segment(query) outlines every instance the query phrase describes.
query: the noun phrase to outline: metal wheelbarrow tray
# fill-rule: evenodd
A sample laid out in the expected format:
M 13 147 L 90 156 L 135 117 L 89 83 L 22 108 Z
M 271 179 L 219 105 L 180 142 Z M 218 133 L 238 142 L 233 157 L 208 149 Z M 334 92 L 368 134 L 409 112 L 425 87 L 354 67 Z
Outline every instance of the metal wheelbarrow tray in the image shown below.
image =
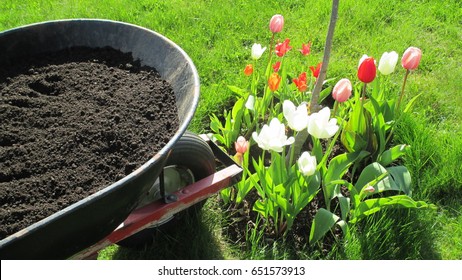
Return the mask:
M 134 59 L 140 60 L 141 64 L 155 68 L 165 80 L 173 86 L 180 123 L 178 130 L 165 146 L 152 158 L 126 177 L 30 226 L 0 241 L 0 259 L 59 259 L 68 258 L 97 243 L 116 229 L 132 213 L 163 171 L 170 153 L 179 139 L 183 136 L 192 118 L 198 103 L 199 95 L 199 79 L 196 68 L 187 54 L 173 42 L 158 33 L 135 25 L 114 21 L 90 19 L 52 21 L 29 25 L 5 31 L 0 33 L 0 65 L 23 56 L 32 56 L 78 46 L 98 48 L 111 47 L 125 53 L 131 52 Z M 206 192 L 196 193 L 194 198 L 185 198 L 188 202 L 184 205 L 184 197 L 180 199 L 180 203 L 160 216 L 168 212 L 175 212 L 191 205 L 195 202 L 206 197 Z M 144 221 L 143 225 L 139 224 L 137 229 L 130 229 L 128 235 L 138 231 L 150 221 Z M 210 182 L 211 187 L 215 186 L 212 175 L 203 180 Z M 241 171 L 237 170 L 226 176 L 233 176 Z M 226 187 L 221 183 L 219 188 Z M 154 221 L 158 217 L 151 217 Z M 231 184 L 226 180 L 225 184 Z

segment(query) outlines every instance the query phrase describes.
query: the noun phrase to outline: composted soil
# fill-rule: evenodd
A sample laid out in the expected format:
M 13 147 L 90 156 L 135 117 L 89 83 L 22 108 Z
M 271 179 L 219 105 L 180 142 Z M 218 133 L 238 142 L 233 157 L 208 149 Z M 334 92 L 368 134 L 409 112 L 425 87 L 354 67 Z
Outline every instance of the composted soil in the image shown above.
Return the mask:
M 106 187 L 129 174 L 157 153 L 171 138 L 178 129 L 179 124 L 175 98 L 171 85 L 162 79 L 155 69 L 143 66 L 132 58 L 130 53 L 125 54 L 110 48 L 95 49 L 79 47 L 16 61 L 8 65 L 2 65 L 0 72 L 0 240 Z

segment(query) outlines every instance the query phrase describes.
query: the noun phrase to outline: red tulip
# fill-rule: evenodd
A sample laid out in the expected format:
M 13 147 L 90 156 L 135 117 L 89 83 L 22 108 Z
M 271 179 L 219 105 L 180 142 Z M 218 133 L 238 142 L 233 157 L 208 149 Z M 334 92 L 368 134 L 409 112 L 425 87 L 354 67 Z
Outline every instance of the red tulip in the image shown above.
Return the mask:
M 322 63 L 319 63 L 316 67 L 316 69 L 314 66 L 310 66 L 309 69 L 311 70 L 312 74 L 315 78 L 318 78 L 322 65 Z
M 298 78 L 294 78 L 293 81 L 297 87 L 300 92 L 304 92 L 306 91 L 308 87 L 307 86 L 307 81 L 306 72 L 304 72 L 300 74 Z
M 284 24 L 284 18 L 282 15 L 278 14 L 277 14 L 273 16 L 270 21 L 269 27 L 272 33 L 278 33 L 282 31 Z
M 272 67 L 274 71 L 274 72 L 278 72 L 279 70 L 281 65 L 281 61 L 277 61 L 276 63 L 272 65 Z
M 309 42 L 306 44 L 303 43 L 302 45 L 302 49 L 299 50 L 303 56 L 309 55 L 310 54 L 311 42 Z
M 360 64 L 358 70 L 357 75 L 360 81 L 364 83 L 369 83 L 373 81 L 375 79 L 376 75 L 376 68 L 375 61 L 373 57 L 366 57 Z
M 351 96 L 352 90 L 352 85 L 349 79 L 344 78 L 344 79 L 339 80 L 333 89 L 332 96 L 336 101 L 341 102 L 345 102 Z
M 270 76 L 268 81 L 268 85 L 271 91 L 276 91 L 279 87 L 281 79 L 281 77 L 275 72 L 273 72 Z
M 408 70 L 413 70 L 417 68 L 419 64 L 421 59 L 422 53 L 420 49 L 415 47 L 409 47 L 404 53 L 402 57 L 401 63 L 403 67 L 404 68 Z
M 244 74 L 247 76 L 250 76 L 253 72 L 253 66 L 252 64 L 248 64 L 248 66 L 247 64 L 244 70 Z
M 277 56 L 281 57 L 285 55 L 285 54 L 293 47 L 289 46 L 290 40 L 288 39 L 284 39 L 286 40 L 282 43 L 278 43 L 275 47 L 275 51 Z

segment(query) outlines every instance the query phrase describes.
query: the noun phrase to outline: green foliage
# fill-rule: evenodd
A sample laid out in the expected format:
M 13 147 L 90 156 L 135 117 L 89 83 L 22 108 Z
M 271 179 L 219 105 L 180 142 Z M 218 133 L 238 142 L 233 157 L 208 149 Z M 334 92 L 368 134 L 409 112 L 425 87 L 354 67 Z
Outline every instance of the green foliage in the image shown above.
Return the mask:
M 311 201 L 319 191 L 320 181 L 320 174 L 318 172 L 311 176 L 307 177 L 303 176 L 298 170 L 296 166 L 286 167 L 286 162 L 285 157 L 272 151 L 272 162 L 269 167 L 264 166 L 262 157 L 257 161 L 253 159 L 253 166 L 256 171 L 256 177 L 250 177 L 261 198 L 262 199 L 255 202 L 253 209 L 268 221 L 269 217 L 273 220 L 275 227 L 275 232 L 278 234 L 284 233 L 290 230 L 296 217 Z
M 412 74 L 406 89 L 405 103 L 409 104 L 415 99 L 413 108 L 395 125 L 388 147 L 375 160 L 385 168 L 398 162 L 407 167 L 412 178 L 413 196 L 439 204 L 439 212 L 421 211 L 416 214 L 406 215 L 400 210 L 385 210 L 363 219 L 357 235 L 347 242 L 346 250 L 360 247 L 359 253 L 351 252 L 351 258 L 379 259 L 398 258 L 434 258 L 461 259 L 460 199 L 452 199 L 462 192 L 462 136 L 460 126 L 462 119 L 462 95 L 458 94 L 462 86 L 462 69 L 459 65 L 462 58 L 461 2 L 457 0 L 429 1 L 369 1 L 341 0 L 338 22 L 328 77 L 342 77 L 346 75 L 353 79 L 359 57 L 366 52 L 378 60 L 381 52 L 394 49 L 401 54 L 410 43 L 423 49 L 424 57 L 418 71 Z M 0 5 L 0 31 L 26 24 L 47 20 L 66 18 L 103 18 L 134 23 L 157 31 L 176 42 L 189 54 L 199 70 L 202 96 L 200 105 L 190 128 L 197 132 L 208 131 L 210 113 L 214 113 L 222 120 L 221 112 L 229 100 L 235 98 L 233 92 L 226 85 L 247 83 L 241 70 L 249 58 L 249 49 L 253 42 L 268 41 L 267 25 L 269 17 L 278 12 L 286 16 L 285 32 L 290 33 L 293 44 L 297 46 L 308 40 L 312 40 L 312 57 L 303 67 L 314 64 L 321 58 L 330 9 L 330 1 L 283 1 L 270 5 L 265 1 L 216 1 L 212 6 L 210 1 L 133 1 L 111 0 L 98 1 L 48 0 L 1 0 Z M 399 94 L 402 72 L 389 78 L 389 92 L 385 97 L 396 98 Z M 267 253 L 262 253 L 263 258 L 284 258 L 283 249 L 274 250 L 270 245 Z M 194 240 L 194 244 L 201 244 L 205 248 L 211 248 L 210 241 Z M 310 258 L 317 253 L 307 250 L 307 254 L 300 253 L 293 256 Z M 183 258 L 208 258 L 203 255 L 185 254 Z M 400 154 L 399 143 L 406 143 L 405 153 Z M 435 234 L 421 234 L 425 229 L 433 229 Z M 171 240 L 168 240 L 165 251 L 171 252 Z M 439 250 L 439 255 L 427 255 L 434 250 Z M 144 258 L 133 254 L 131 258 Z M 309 9 L 311 17 L 305 16 Z M 384 116 L 385 123 L 390 119 Z

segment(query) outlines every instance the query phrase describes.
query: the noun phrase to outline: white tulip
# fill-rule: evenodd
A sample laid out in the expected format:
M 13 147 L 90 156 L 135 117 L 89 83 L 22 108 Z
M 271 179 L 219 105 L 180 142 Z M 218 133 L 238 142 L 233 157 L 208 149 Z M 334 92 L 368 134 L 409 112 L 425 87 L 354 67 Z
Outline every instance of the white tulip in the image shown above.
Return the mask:
M 398 61 L 398 53 L 394 51 L 393 51 L 389 53 L 388 52 L 384 52 L 379 62 L 378 70 L 384 75 L 388 75 L 392 73 L 395 69 L 395 67 Z
M 306 128 L 308 125 L 309 118 L 306 105 L 307 104 L 303 103 L 296 108 L 294 104 L 290 101 L 286 99 L 283 103 L 283 112 L 284 116 L 288 123 L 288 126 L 292 129 L 296 131 L 300 131 Z
M 337 124 L 337 119 L 335 118 L 330 119 L 330 109 L 327 107 L 325 107 L 318 112 L 310 115 L 308 126 L 308 133 L 319 139 L 332 137 L 338 131 L 339 127 Z
M 252 45 L 251 52 L 251 57 L 256 60 L 257 60 L 261 57 L 263 53 L 266 49 L 266 47 L 262 48 L 263 47 L 259 44 L 255 43 Z
M 367 54 L 365 54 L 360 58 L 358 66 L 359 69 L 359 67 L 362 63 L 363 61 L 369 57 Z
M 265 124 L 261 130 L 259 134 L 257 132 L 253 132 L 252 137 L 257 142 L 258 146 L 264 150 L 271 150 L 277 152 L 281 152 L 284 146 L 294 143 L 295 140 L 293 136 L 288 138 L 285 134 L 285 127 L 277 118 L 273 118 L 270 123 L 269 126 Z
M 245 107 L 249 110 L 254 110 L 255 98 L 253 95 L 249 95 L 249 96 L 245 104 Z
M 314 174 L 316 170 L 317 165 L 317 161 L 315 156 L 312 156 L 306 151 L 301 154 L 301 155 L 297 162 L 298 164 L 299 170 L 302 174 L 306 176 L 310 176 Z

